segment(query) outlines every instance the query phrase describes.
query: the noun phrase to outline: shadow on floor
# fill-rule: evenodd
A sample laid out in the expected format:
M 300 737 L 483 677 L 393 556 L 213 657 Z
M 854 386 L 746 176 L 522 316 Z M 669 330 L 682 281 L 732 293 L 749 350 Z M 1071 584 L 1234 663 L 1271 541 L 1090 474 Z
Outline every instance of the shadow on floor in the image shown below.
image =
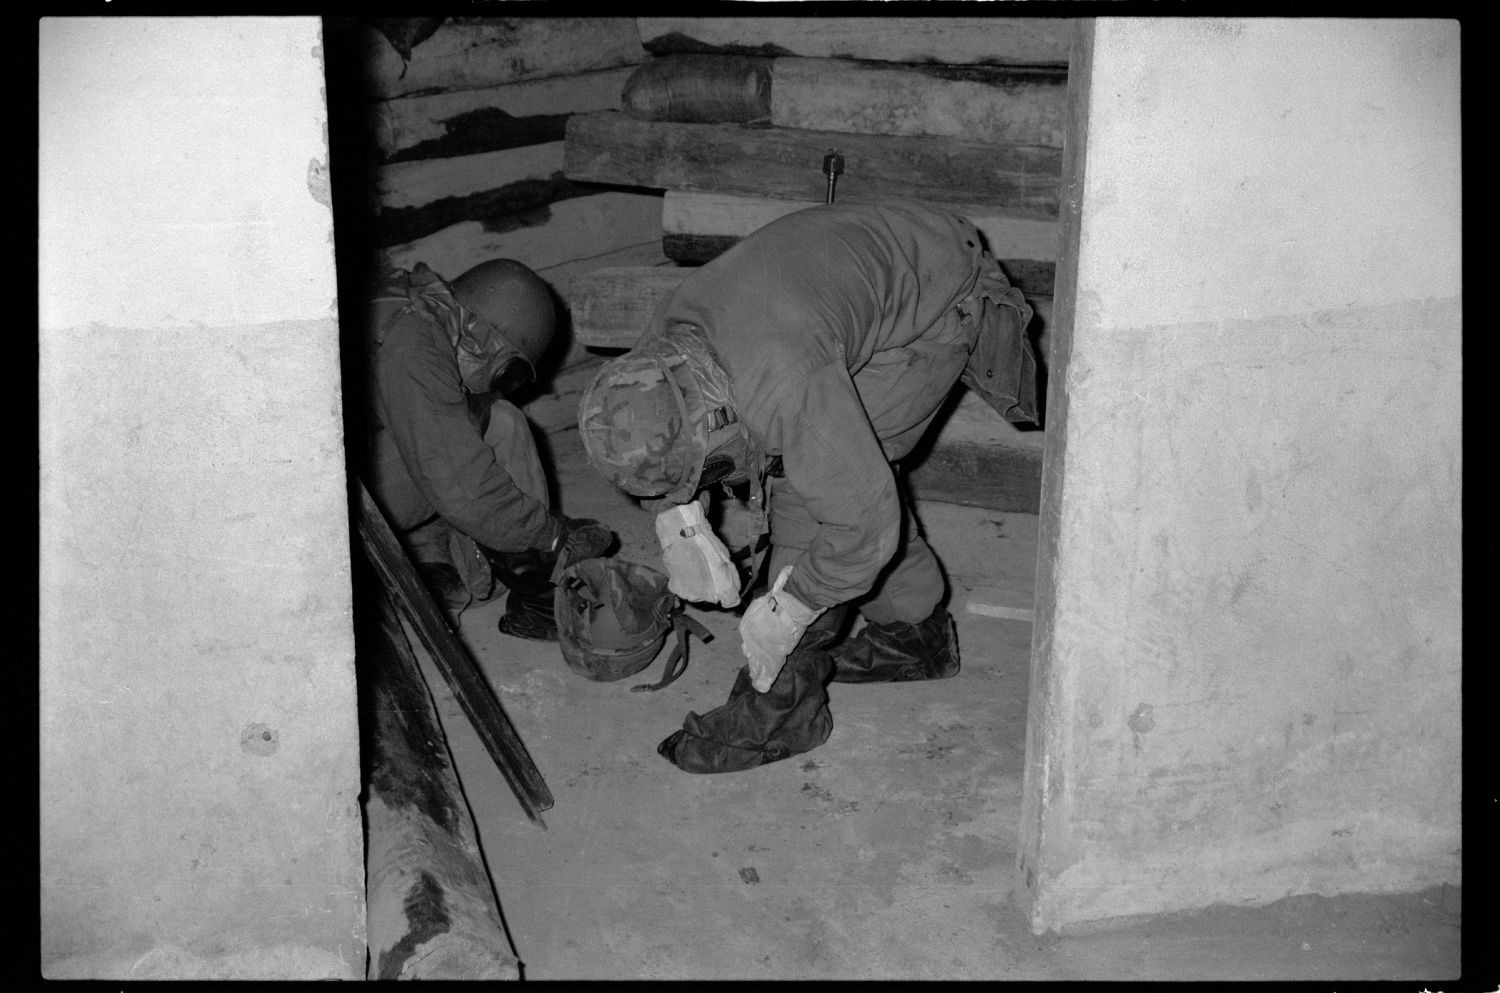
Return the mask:
M 1014 874 L 1023 764 L 1037 518 L 937 504 L 922 505 L 923 524 L 949 572 L 964 664 L 957 678 L 936 683 L 831 687 L 834 734 L 820 749 L 749 772 L 707 777 L 685 774 L 658 757 L 654 747 L 692 711 L 721 704 L 741 662 L 732 614 L 689 608 L 717 637 L 708 645 L 694 644 L 688 673 L 660 693 L 630 693 L 627 683 L 594 684 L 567 671 L 556 646 L 519 641 L 496 632 L 499 601 L 469 609 L 462 621 L 464 635 L 557 799 L 543 830 L 529 823 L 436 672 L 427 672 L 526 979 L 1168 979 L 1446 979 L 1459 975 L 1460 901 L 1456 889 L 1388 897 L 1296 897 L 1259 909 L 1223 907 L 1141 921 L 1089 934 L 1035 936 L 1027 928 Z M 655 540 L 644 512 L 587 466 L 564 402 L 546 429 L 567 514 L 605 519 L 621 533 L 623 557 L 654 564 Z M 660 660 L 640 676 L 657 678 Z

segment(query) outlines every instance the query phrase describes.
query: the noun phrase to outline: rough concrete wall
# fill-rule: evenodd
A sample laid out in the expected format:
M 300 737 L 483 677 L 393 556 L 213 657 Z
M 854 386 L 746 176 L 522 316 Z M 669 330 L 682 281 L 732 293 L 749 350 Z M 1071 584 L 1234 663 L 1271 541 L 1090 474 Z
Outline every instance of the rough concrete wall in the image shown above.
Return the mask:
M 1456 22 L 1378 20 L 1099 19 L 1092 33 L 1078 216 L 1069 233 L 1078 295 L 1059 323 L 1041 551 L 1053 559 L 1040 578 L 1022 863 L 1037 932 L 1099 919 L 1228 903 L 1257 904 L 1292 894 L 1404 890 L 1460 880 L 1461 363 L 1459 33 Z
M 39 253 L 41 968 L 47 978 L 160 979 L 362 979 L 365 957 L 360 789 L 333 254 L 318 19 L 158 19 L 44 19 L 40 26 L 40 249 Z

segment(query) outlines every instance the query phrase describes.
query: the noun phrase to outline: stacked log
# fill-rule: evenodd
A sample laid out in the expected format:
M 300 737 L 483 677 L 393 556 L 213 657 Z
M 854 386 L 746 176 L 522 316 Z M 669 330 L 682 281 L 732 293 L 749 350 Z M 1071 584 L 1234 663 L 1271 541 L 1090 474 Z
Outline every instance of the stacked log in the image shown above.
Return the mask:
M 459 979 L 519 979 L 521 974 L 484 861 L 472 815 L 459 783 L 425 675 L 393 603 L 363 559 L 356 554 L 354 565 L 360 596 L 355 616 L 360 664 L 361 721 L 366 772 L 368 979 L 454 980 Z
M 374 272 L 425 262 L 441 276 L 451 279 L 477 263 L 496 257 L 512 257 L 535 269 L 557 294 L 565 337 L 571 278 L 600 265 L 651 265 L 665 262 L 660 245 L 660 193 L 645 190 L 621 191 L 563 175 L 565 126 L 571 115 L 619 109 L 622 89 L 634 69 L 648 60 L 634 18 L 459 18 L 343 19 L 332 26 L 330 41 L 355 54 L 348 58 L 361 97 L 364 150 L 368 157 L 361 239 L 370 256 L 361 263 Z M 571 341 L 560 357 L 564 366 L 587 354 Z
M 1071 22 L 1063 19 L 985 18 L 714 18 L 639 18 L 639 37 L 651 59 L 632 72 L 621 107 L 574 115 L 566 125 L 563 173 L 567 180 L 662 191 L 662 252 L 678 268 L 607 266 L 577 279 L 571 303 L 576 340 L 595 348 L 629 348 L 659 301 L 691 270 L 774 218 L 825 202 L 829 189 L 823 159 L 836 150 L 845 163 L 833 189 L 839 202 L 913 198 L 947 207 L 973 221 L 1009 278 L 1027 294 L 1037 314 L 1030 333 L 1045 366 L 1060 229 L 1058 220 Z M 1004 423 L 978 399 L 959 389 L 951 399 L 934 444 L 909 476 L 918 495 L 996 509 L 1035 512 L 1039 505 L 1041 432 Z

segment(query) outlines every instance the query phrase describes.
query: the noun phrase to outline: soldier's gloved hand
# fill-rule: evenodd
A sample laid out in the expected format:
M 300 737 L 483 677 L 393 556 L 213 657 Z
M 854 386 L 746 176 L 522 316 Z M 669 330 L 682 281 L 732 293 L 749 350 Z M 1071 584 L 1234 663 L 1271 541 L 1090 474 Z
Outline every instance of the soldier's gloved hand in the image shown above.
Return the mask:
M 551 546 L 543 553 L 544 557 L 554 559 L 553 580 L 570 564 L 603 555 L 614 543 L 616 535 L 596 519 L 558 517 L 558 534 Z
M 708 524 L 701 501 L 693 501 L 669 508 L 656 516 L 655 523 L 670 591 L 685 600 L 696 602 L 712 602 L 729 608 L 739 601 L 739 578 L 725 547 Z
M 805 630 L 823 611 L 805 605 L 783 590 L 793 567 L 788 565 L 781 572 L 768 593 L 754 600 L 746 610 L 739 626 L 743 652 L 748 662 L 752 684 L 757 691 L 763 693 L 770 689 L 788 657 L 802 637 Z

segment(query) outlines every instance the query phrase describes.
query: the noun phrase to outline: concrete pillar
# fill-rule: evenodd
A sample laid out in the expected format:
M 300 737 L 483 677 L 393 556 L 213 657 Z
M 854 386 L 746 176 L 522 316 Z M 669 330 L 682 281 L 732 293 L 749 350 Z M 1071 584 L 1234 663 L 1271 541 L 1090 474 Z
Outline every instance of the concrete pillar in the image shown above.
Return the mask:
M 1413 890 L 1461 880 L 1461 309 L 1459 25 L 1442 20 L 1188 19 L 1087 21 L 1074 48 L 1064 242 L 1054 346 L 1020 866 L 1035 931 L 1221 903 L 1255 905 L 1293 894 Z
M 318 18 L 43 18 L 39 34 L 40 845 L 42 974 L 51 979 L 362 979 L 366 960 L 358 740 L 335 287 L 320 30 Z

